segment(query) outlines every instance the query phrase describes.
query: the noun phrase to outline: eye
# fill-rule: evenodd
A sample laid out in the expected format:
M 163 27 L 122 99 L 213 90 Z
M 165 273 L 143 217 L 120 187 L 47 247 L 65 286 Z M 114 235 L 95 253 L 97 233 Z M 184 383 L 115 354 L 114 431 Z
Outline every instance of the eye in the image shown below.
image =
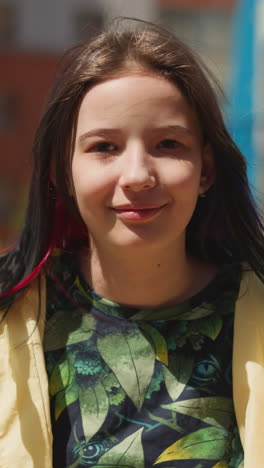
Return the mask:
M 117 150 L 117 146 L 112 143 L 105 141 L 101 141 L 103 142 L 99 142 L 93 145 L 89 148 L 88 148 L 87 152 L 106 153 L 112 153 Z
M 83 464 L 86 465 L 91 465 L 91 460 L 101 456 L 105 453 L 111 448 L 112 444 L 105 440 L 101 441 L 96 441 L 88 442 L 87 445 L 83 439 L 76 444 L 73 450 L 75 455 L 78 456 L 82 455 Z
M 192 379 L 198 383 L 199 381 L 201 385 L 202 383 L 215 382 L 220 378 L 221 372 L 221 366 L 220 364 L 214 356 L 210 355 L 209 355 L 207 359 L 203 359 L 196 364 L 193 371 Z
M 208 361 L 204 361 L 200 363 L 195 367 L 196 374 L 201 378 L 209 378 L 213 376 L 216 372 L 216 368 L 213 364 Z
M 158 149 L 164 149 L 166 150 L 177 149 L 183 145 L 179 142 L 175 140 L 171 139 L 164 139 L 158 143 Z

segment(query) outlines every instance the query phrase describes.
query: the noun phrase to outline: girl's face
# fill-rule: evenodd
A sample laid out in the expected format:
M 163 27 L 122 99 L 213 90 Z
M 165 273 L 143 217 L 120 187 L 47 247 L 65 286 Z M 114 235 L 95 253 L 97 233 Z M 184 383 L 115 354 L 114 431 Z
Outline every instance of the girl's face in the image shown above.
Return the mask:
M 129 248 L 129 249 L 158 247 L 175 249 L 176 245 L 185 246 L 185 231 L 195 208 L 198 196 L 211 185 L 213 174 L 213 159 L 208 147 L 203 145 L 201 131 L 195 114 L 177 87 L 165 79 L 151 73 L 138 70 L 104 82 L 97 85 L 87 92 L 80 107 L 72 166 L 73 191 L 82 217 L 88 229 L 91 246 L 104 249 Z

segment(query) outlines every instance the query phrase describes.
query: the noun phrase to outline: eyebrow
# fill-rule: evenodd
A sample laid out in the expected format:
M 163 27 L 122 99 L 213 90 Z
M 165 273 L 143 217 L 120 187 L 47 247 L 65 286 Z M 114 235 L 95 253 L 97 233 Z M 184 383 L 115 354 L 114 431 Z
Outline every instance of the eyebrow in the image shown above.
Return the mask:
M 79 141 L 81 142 L 90 137 L 95 136 L 108 137 L 106 136 L 112 135 L 112 136 L 116 134 L 116 135 L 121 133 L 121 131 L 117 129 L 113 128 L 96 128 L 86 132 L 79 137 Z
M 121 131 L 120 129 L 112 128 L 95 128 L 81 135 L 79 138 L 80 143 L 81 143 L 90 137 L 97 136 L 106 137 L 118 135 L 122 132 Z M 164 125 L 166 126 L 155 127 L 153 130 L 154 132 L 157 131 L 172 130 L 178 133 L 179 132 L 184 134 L 188 136 L 194 137 L 195 136 L 193 132 L 186 127 L 179 125 Z
M 165 130 L 167 129 L 182 133 L 186 134 L 188 136 L 195 136 L 193 132 L 187 127 L 186 127 L 179 125 L 166 125 L 168 126 L 157 127 L 157 130 Z

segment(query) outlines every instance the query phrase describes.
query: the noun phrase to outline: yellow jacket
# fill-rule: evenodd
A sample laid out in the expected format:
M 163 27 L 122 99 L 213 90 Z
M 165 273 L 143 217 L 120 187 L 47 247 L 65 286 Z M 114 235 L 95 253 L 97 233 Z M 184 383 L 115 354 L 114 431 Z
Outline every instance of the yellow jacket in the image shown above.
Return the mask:
M 42 280 L 41 291 L 41 312 L 39 308 L 38 281 L 34 282 L 24 295 L 12 305 L 6 317 L 2 322 L 0 328 L 0 460 L 0 468 L 52 468 L 52 438 L 50 416 L 48 386 L 42 343 L 45 315 L 45 287 L 44 280 Z
M 38 281 L 35 281 L 25 294 L 14 303 L 0 326 L 0 400 L 1 404 L 0 421 L 0 468 L 52 468 L 52 439 L 49 403 L 48 386 L 42 342 L 44 327 L 46 305 L 45 300 L 45 282 L 44 277 L 41 281 L 41 301 L 39 301 Z M 235 408 L 241 438 L 245 453 L 244 468 L 264 468 L 264 315 L 262 304 L 264 304 L 264 286 L 253 273 L 244 273 L 236 306 L 233 366 L 233 379 Z

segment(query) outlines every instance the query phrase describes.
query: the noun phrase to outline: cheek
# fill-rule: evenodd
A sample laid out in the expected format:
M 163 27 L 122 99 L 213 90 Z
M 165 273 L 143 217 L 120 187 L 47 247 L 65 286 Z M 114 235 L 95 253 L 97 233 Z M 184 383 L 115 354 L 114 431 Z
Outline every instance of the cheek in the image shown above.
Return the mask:
M 102 190 L 102 175 L 98 174 L 98 171 L 95 171 L 93 167 L 83 162 L 79 163 L 79 162 L 73 160 L 72 167 L 72 178 L 74 189 L 76 196 L 83 198 L 89 197 L 92 193 L 96 194 Z
M 182 193 L 183 196 L 196 196 L 200 185 L 201 169 L 201 164 L 194 164 L 188 161 L 180 161 L 173 167 L 167 169 L 166 174 L 162 174 L 162 178 L 166 183 L 167 187 L 176 192 L 180 195 Z
M 72 179 L 75 199 L 82 217 L 93 216 L 95 212 L 97 217 L 98 216 L 99 211 L 106 206 L 111 198 L 114 188 L 114 179 L 109 172 L 103 168 L 99 169 L 91 165 L 85 164 L 76 164 L 72 163 Z

